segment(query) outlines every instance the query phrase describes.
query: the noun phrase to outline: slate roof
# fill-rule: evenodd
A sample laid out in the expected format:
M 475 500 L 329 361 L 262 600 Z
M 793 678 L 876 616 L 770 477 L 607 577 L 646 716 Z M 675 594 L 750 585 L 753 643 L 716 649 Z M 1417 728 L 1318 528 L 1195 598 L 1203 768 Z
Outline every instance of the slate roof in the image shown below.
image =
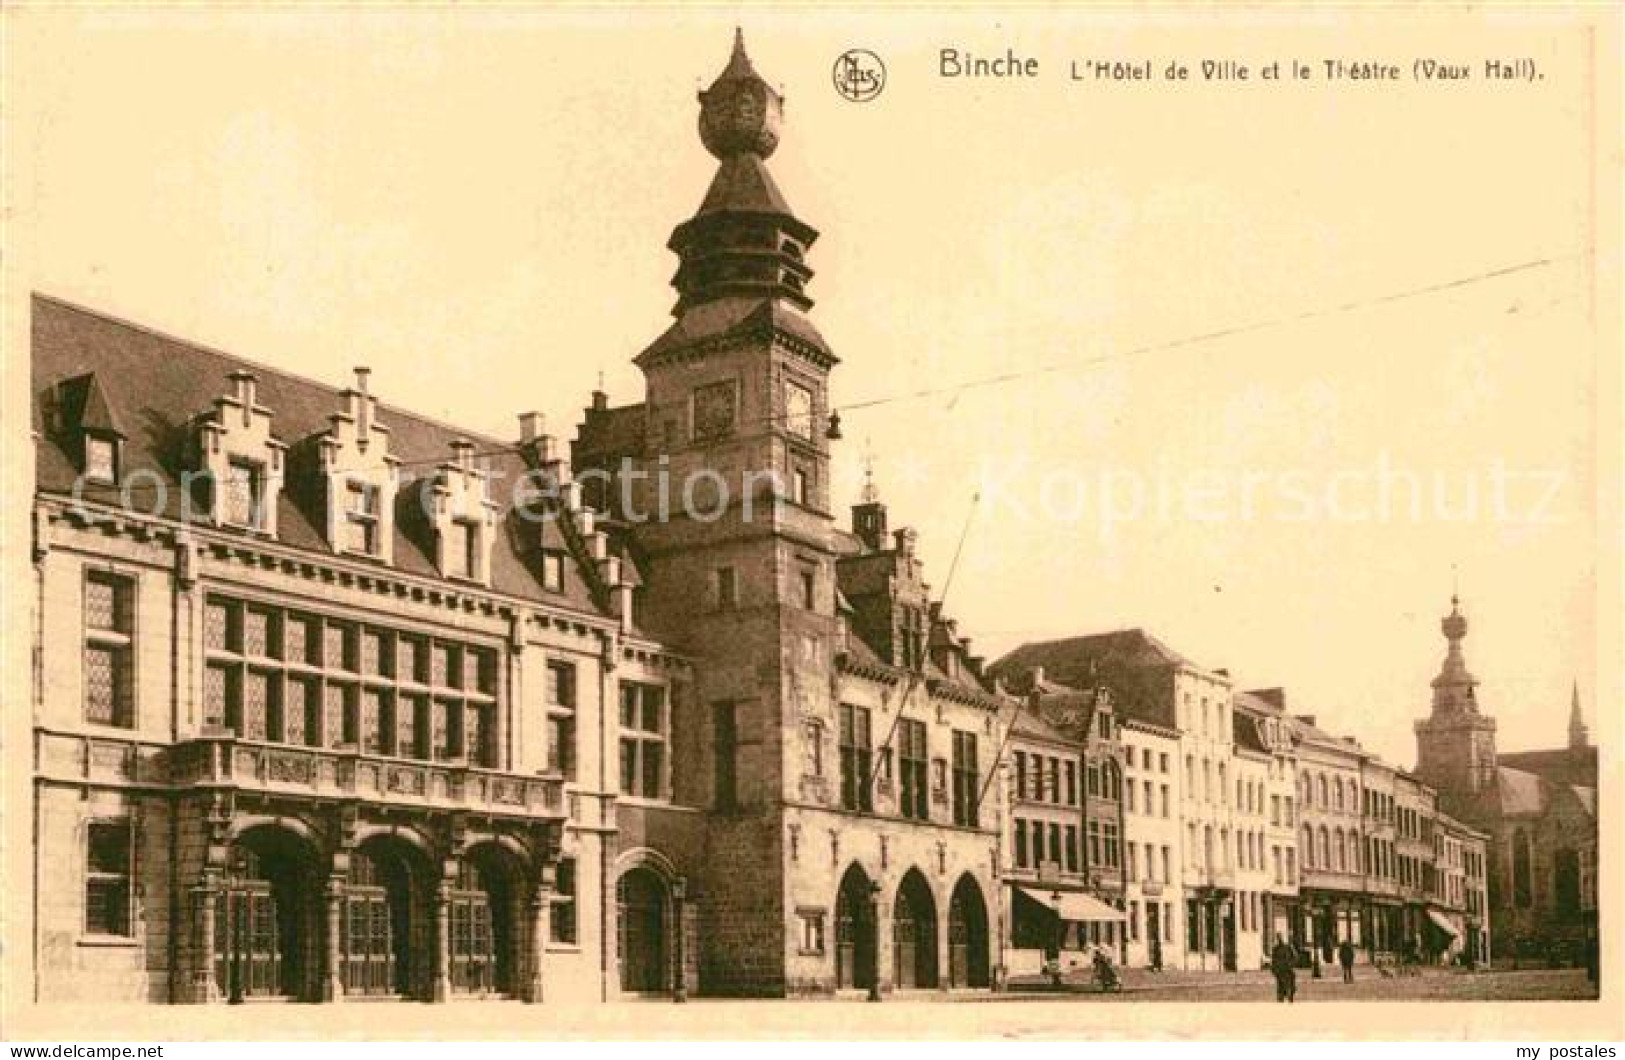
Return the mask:
M 69 494 L 79 470 L 60 436 L 46 430 L 43 405 L 58 383 L 91 375 L 106 404 L 106 415 L 125 432 L 120 464 L 125 477 L 138 470 L 155 474 L 166 487 L 164 517 L 180 517 L 179 475 L 184 472 L 188 440 L 199 416 L 212 412 L 214 399 L 230 392 L 229 372 L 246 367 L 256 374 L 257 403 L 271 410 L 274 437 L 294 447 L 329 429 L 329 417 L 345 407 L 338 388 L 169 336 L 37 293 L 32 300 L 32 349 L 34 425 L 38 431 L 36 486 L 43 493 Z M 404 462 L 403 472 L 421 478 L 452 457 L 451 442 L 461 437 L 474 443 L 478 461 L 493 473 L 492 499 L 502 505 L 492 555 L 492 590 L 594 615 L 604 614 L 577 565 L 568 563 L 564 593 L 547 592 L 539 579 L 539 525 L 520 520 L 512 510 L 512 485 L 528 468 L 512 442 L 478 435 L 379 402 L 376 421 L 390 428 L 390 453 Z M 278 501 L 278 543 L 326 556 L 333 555 L 317 517 L 299 498 L 306 492 L 290 481 Z M 412 529 L 418 520 L 396 518 L 393 570 L 438 578 L 430 550 L 432 543 Z M 86 499 L 117 503 L 118 489 L 88 489 Z M 403 486 L 396 507 L 412 503 L 412 491 Z M 154 507 L 159 497 L 155 488 L 144 498 Z
M 1581 748 L 1568 748 L 1500 753 L 1497 757 L 1499 764 L 1539 775 L 1555 784 L 1575 784 L 1595 787 L 1597 783 L 1597 749 L 1593 745 Z
M 1233 694 L 1233 701 L 1236 706 L 1259 713 L 1278 717 L 1284 715 L 1284 691 L 1279 688 L 1255 690 L 1236 690 Z
M 735 296 L 710 300 L 687 308 L 666 331 L 634 359 L 635 363 L 643 365 L 666 354 L 708 341 L 759 334 L 771 330 L 782 331 L 816 348 L 833 365 L 837 360 L 811 320 L 799 311 L 775 298 Z
M 1050 641 L 1032 642 L 1016 648 L 993 665 L 993 671 L 1002 675 L 1013 675 L 1042 666 L 1046 675 L 1068 684 L 1087 684 L 1091 680 L 1090 663 L 1095 661 L 1101 666 L 1121 666 L 1129 668 L 1143 668 L 1180 666 L 1203 669 L 1142 629 L 1136 628 Z
M 697 216 L 720 213 L 744 213 L 792 215 L 791 209 L 772 177 L 762 158 L 752 153 L 740 153 L 722 160 L 698 211 Z
M 1545 786 L 1539 777 L 1533 774 L 1507 767 L 1499 767 L 1497 787 L 1502 815 L 1514 816 L 1539 816 L 1545 812 L 1547 801 Z
M 1260 719 L 1242 709 L 1236 709 L 1231 712 L 1234 745 L 1238 749 L 1265 755 L 1271 754 L 1270 750 L 1265 744 L 1259 731 Z M 1237 700 L 1245 693 L 1238 693 Z
M 1353 742 L 1345 738 L 1332 735 L 1309 721 L 1304 716 L 1292 716 L 1291 721 L 1295 735 L 1302 742 L 1369 758 L 1374 757 Z
M 1074 739 L 1030 709 L 1023 708 L 1016 711 L 1011 726 L 1013 735 L 1027 737 L 1076 747 L 1081 745 Z

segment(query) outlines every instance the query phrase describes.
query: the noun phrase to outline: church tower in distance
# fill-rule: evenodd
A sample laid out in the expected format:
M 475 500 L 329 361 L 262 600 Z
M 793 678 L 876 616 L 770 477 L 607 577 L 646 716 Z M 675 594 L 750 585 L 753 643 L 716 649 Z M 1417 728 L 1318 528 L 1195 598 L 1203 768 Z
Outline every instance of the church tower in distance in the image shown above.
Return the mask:
M 1418 749 L 1417 776 L 1437 789 L 1451 813 L 1463 813 L 1496 783 L 1495 719 L 1481 713 L 1476 696 L 1477 679 L 1467 670 L 1462 648 L 1469 624 L 1460 611 L 1458 597 L 1451 597 L 1452 612 L 1441 621 L 1441 629 L 1449 645 L 1439 673 L 1432 681 L 1433 695 L 1431 715 L 1415 723 Z

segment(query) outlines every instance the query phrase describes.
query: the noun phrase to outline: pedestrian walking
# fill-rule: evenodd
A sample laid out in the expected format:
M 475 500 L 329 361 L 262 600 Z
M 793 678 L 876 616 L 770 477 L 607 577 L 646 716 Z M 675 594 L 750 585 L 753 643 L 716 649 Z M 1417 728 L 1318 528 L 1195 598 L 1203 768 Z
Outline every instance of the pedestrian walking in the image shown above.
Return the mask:
M 1295 1003 L 1297 954 L 1295 950 L 1281 935 L 1277 934 L 1275 945 L 1271 952 L 1270 966 L 1276 980 L 1276 988 L 1277 1002 Z
M 1342 970 L 1344 983 L 1350 983 L 1354 981 L 1353 969 L 1355 958 L 1355 947 L 1350 939 L 1346 938 L 1340 942 L 1338 949 L 1338 957 Z

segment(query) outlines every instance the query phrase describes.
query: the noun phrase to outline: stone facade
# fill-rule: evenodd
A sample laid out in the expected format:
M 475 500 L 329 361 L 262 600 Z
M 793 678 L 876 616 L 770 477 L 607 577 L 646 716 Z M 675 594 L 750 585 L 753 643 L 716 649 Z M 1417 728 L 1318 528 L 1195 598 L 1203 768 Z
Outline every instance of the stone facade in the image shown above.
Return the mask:
M 373 845 L 405 860 L 403 883 L 424 930 L 385 962 L 402 964 L 394 988 L 367 991 L 436 998 L 457 992 L 504 993 L 539 1000 L 549 988 L 559 996 L 599 998 L 607 992 L 595 953 L 606 853 L 614 849 L 613 806 L 584 793 L 609 786 L 595 742 L 583 740 L 570 782 L 547 770 L 547 734 L 537 727 L 548 663 L 576 667 L 578 726 L 595 732 L 604 705 L 599 693 L 628 678 L 681 688 L 687 665 L 650 643 L 622 635 L 615 622 L 515 605 L 480 590 L 298 553 L 269 540 L 247 541 L 204 528 L 177 528 L 41 495 L 36 570 L 40 603 L 36 711 L 39 995 L 55 999 L 115 997 L 204 1002 L 231 992 L 237 974 L 220 947 L 265 965 L 266 981 L 246 984 L 248 991 L 336 1001 L 362 989 L 359 977 L 346 981 L 346 916 L 353 858 Z M 366 745 L 368 720 L 338 718 L 319 743 L 292 735 L 301 681 L 368 690 L 375 681 L 355 657 L 310 666 L 286 631 L 312 618 L 344 638 L 385 630 L 401 644 L 456 646 L 489 667 L 494 712 L 488 751 L 414 755 L 403 744 L 386 754 Z M 117 694 L 129 716 L 114 723 L 86 718 L 93 669 L 84 645 L 100 636 L 89 599 L 113 585 L 129 628 L 128 684 Z M 497 936 L 460 985 L 452 980 L 455 942 L 440 927 L 454 905 L 493 919 Z M 279 943 L 246 946 L 214 922 L 264 890 L 277 899 Z M 492 866 L 490 876 L 465 899 L 451 892 L 465 860 Z M 577 934 L 538 944 L 558 903 L 566 903 Z M 241 644 L 263 620 L 285 638 L 279 646 Z M 266 705 L 243 689 L 270 674 L 274 698 Z M 243 727 L 263 724 L 267 705 L 282 731 L 246 735 Z M 554 892 L 563 865 L 574 894 Z M 364 730 L 359 745 L 338 728 L 357 724 Z M 260 877 L 243 860 L 276 865 Z M 240 675 L 223 659 L 247 657 Z
M 1125 898 L 1128 915 L 1128 941 L 1125 961 L 1136 967 L 1173 968 L 1184 967 L 1183 832 L 1179 810 L 1182 800 L 1178 731 L 1133 718 L 1125 718 L 1121 726 L 1124 755 Z

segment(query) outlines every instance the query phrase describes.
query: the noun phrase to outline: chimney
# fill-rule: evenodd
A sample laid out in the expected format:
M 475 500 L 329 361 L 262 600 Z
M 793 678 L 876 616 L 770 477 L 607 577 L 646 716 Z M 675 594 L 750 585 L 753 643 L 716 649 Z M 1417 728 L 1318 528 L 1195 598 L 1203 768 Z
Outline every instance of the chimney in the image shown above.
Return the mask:
M 475 447 L 472 442 L 464 438 L 459 437 L 449 443 L 454 455 L 454 462 L 457 468 L 466 473 L 472 470 L 473 451 Z
M 369 392 L 370 368 L 358 366 L 353 369 L 354 377 L 354 386 L 345 392 L 347 412 L 356 424 L 356 434 L 358 445 L 364 451 L 369 439 L 373 410 L 373 400 Z
M 257 380 L 255 374 L 246 370 L 235 370 L 228 375 L 233 384 L 233 398 L 250 410 L 254 405 L 256 400 L 256 384 Z
M 608 406 L 608 395 L 600 388 L 594 390 L 591 395 L 591 410 L 601 412 L 606 410 Z
M 233 385 L 233 398 L 240 405 L 244 427 L 250 426 L 256 401 L 256 376 L 250 371 L 239 369 L 230 373 L 228 377 Z
M 917 535 L 913 529 L 905 527 L 894 531 L 892 535 L 895 543 L 896 551 L 905 558 L 912 558 L 914 554 Z
M 1249 694 L 1272 705 L 1278 709 L 1285 710 L 1286 702 L 1284 688 L 1280 687 L 1251 690 Z
M 519 414 L 519 422 L 521 435 L 520 447 L 527 457 L 532 468 L 543 468 L 557 459 L 555 437 L 546 432 L 546 420 L 543 414 L 533 411 Z

